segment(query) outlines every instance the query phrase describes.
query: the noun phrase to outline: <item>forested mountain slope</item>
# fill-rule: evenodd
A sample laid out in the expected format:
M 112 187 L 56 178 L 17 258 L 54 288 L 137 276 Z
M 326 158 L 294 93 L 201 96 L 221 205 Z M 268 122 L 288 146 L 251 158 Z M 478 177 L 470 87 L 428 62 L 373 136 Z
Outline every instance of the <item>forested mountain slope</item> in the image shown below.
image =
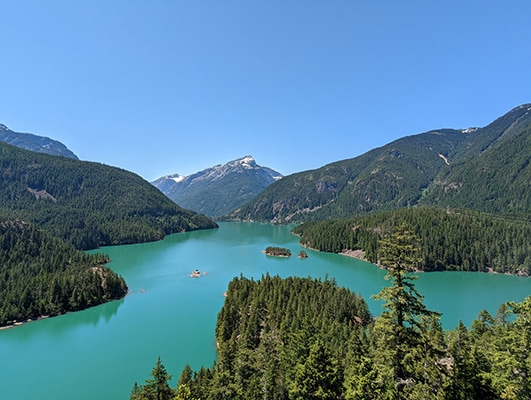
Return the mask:
M 339 218 L 369 212 L 373 210 L 398 208 L 415 204 L 420 197 L 422 190 L 426 188 L 445 164 L 445 160 L 441 156 L 446 157 L 455 150 L 457 146 L 465 140 L 465 136 L 461 131 L 451 130 L 440 130 L 403 138 L 354 158 L 336 162 L 315 170 L 290 175 L 271 185 L 252 201 L 229 216 L 233 218 L 259 220 L 270 220 L 274 222 L 285 222 L 310 219 Z
M 495 272 L 527 275 L 531 275 L 531 222 L 506 219 L 491 215 L 461 210 L 432 209 L 419 207 L 408 209 L 402 209 L 359 216 L 351 219 L 310 222 L 304 223 L 294 228 L 293 232 L 301 237 L 300 244 L 317 250 L 338 253 L 361 250 L 358 254 L 368 261 L 378 263 L 381 258 L 380 250 L 381 242 L 391 232 L 402 224 L 406 224 L 420 240 L 419 247 L 419 261 L 415 268 L 424 271 L 458 270 L 463 271 Z
M 0 326 L 7 325 L 44 316 L 52 316 L 82 309 L 125 296 L 127 292 L 127 287 L 123 279 L 102 264 L 108 261 L 104 255 L 91 255 L 76 249 L 70 244 L 53 237 L 34 226 L 19 220 L 0 220 Z
M 58 141 L 49 138 L 28 133 L 21 133 L 10 130 L 7 126 L 0 124 L 0 142 L 4 142 L 24 149 L 47 154 L 67 157 L 77 159 L 77 156 L 62 143 Z
M 478 156 L 454 168 L 450 167 L 438 176 L 430 186 L 419 204 L 466 208 L 531 220 L 531 126 L 522 131 L 518 132 L 492 144 Z
M 452 165 L 459 165 L 472 160 L 494 145 L 503 143 L 506 140 L 518 135 L 527 130 L 531 125 L 531 104 L 524 104 L 513 109 L 504 115 L 498 118 L 484 128 L 475 128 L 467 130 L 467 139 L 464 145 L 457 148 L 456 153 L 451 155 Z
M 124 244 L 162 239 L 166 234 L 190 230 L 216 227 L 216 223 L 202 215 L 178 207 L 153 186 L 137 175 L 127 171 L 97 163 L 79 161 L 71 158 L 59 157 L 24 150 L 4 143 L 0 143 L 0 215 L 8 219 L 18 219 L 33 223 L 57 237 L 72 243 L 78 249 L 89 249 L 104 245 Z
M 226 216 L 231 219 L 270 221 L 279 223 L 349 217 L 379 210 L 387 210 L 423 204 L 457 207 L 471 207 L 479 211 L 502 212 L 519 217 L 525 217 L 531 214 L 529 203 L 529 127 L 531 120 L 531 105 L 524 105 L 514 109 L 484 128 L 459 130 L 449 129 L 437 130 L 402 138 L 355 158 L 336 162 L 317 169 L 290 175 L 271 185 L 252 201 Z M 485 172 L 483 167 L 486 163 L 510 172 L 510 176 L 504 179 L 502 173 Z M 475 196 L 476 185 L 483 185 L 483 196 Z M 452 178 L 466 175 L 467 184 Z M 461 189 L 458 196 L 453 196 L 451 191 L 456 188 Z M 509 209 L 504 206 L 513 202 Z
M 159 178 L 152 183 L 167 196 L 182 207 L 213 217 L 219 217 L 250 201 L 268 186 L 274 182 L 282 178 L 281 174 L 267 167 L 261 166 L 250 156 L 246 156 L 221 165 L 217 165 L 188 176 L 180 176 L 176 174 Z

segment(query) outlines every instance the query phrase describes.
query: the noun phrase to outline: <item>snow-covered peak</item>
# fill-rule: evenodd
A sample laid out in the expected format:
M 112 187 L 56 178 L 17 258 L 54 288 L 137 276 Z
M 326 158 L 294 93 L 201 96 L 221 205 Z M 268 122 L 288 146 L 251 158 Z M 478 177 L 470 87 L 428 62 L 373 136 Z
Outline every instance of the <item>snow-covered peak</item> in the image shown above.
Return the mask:
M 151 183 L 181 207 L 190 209 L 211 216 L 221 216 L 239 207 L 252 199 L 270 184 L 282 178 L 281 174 L 269 168 L 258 165 L 252 156 L 248 155 L 223 164 L 219 164 L 184 177 L 177 174 L 168 175 Z
M 153 182 L 157 187 L 167 186 L 169 182 L 175 183 L 186 186 L 199 185 L 206 181 L 215 182 L 223 179 L 228 176 L 237 175 L 247 172 L 251 172 L 257 176 L 266 177 L 262 179 L 277 181 L 282 178 L 281 174 L 267 167 L 263 167 L 258 165 L 252 156 L 248 155 L 241 158 L 222 164 L 215 165 L 211 167 L 188 176 L 181 176 L 178 174 L 167 175 Z
M 462 129 L 461 132 L 466 134 L 467 133 L 471 133 L 476 131 L 481 128 L 473 127 L 469 127 L 471 128 Z
M 172 180 L 177 183 L 178 183 L 184 180 L 186 178 L 183 176 L 181 176 L 177 174 L 175 174 L 168 177 L 168 178 Z
M 240 163 L 244 168 L 251 169 L 256 167 L 256 162 L 252 156 L 247 156 L 240 159 Z
M 256 162 L 252 156 L 244 156 L 244 157 L 228 162 L 225 166 L 229 168 L 241 167 L 247 169 L 255 169 L 258 167 L 256 163 Z M 219 166 L 222 167 L 224 166 Z

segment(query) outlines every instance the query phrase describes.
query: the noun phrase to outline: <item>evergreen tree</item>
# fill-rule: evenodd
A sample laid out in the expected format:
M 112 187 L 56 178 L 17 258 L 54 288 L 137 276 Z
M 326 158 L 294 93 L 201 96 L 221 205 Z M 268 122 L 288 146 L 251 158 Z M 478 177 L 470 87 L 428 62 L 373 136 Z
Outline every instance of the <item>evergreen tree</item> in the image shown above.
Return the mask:
M 391 280 L 392 285 L 383 289 L 374 297 L 378 300 L 383 300 L 385 309 L 380 318 L 376 322 L 374 332 L 376 343 L 377 359 L 383 367 L 381 371 L 391 374 L 394 385 L 392 396 L 397 399 L 405 399 L 405 392 L 411 391 L 416 383 L 426 381 L 424 377 L 415 368 L 416 363 L 421 360 L 415 359 L 421 354 L 436 354 L 433 343 L 427 343 L 423 340 L 423 336 L 427 331 L 427 321 L 438 318 L 438 313 L 430 311 L 423 305 L 423 298 L 415 288 L 413 282 L 417 277 L 410 274 L 415 268 L 419 261 L 418 255 L 418 239 L 409 229 L 407 225 L 402 224 L 391 234 L 381 242 L 381 256 L 380 263 L 387 268 L 386 279 Z M 432 363 L 436 360 L 422 361 Z
M 192 383 L 193 377 L 193 372 L 190 365 L 186 364 L 181 373 L 180 377 L 179 377 L 177 386 L 179 387 L 182 385 L 190 386 L 191 381 Z
M 132 390 L 130 398 L 132 400 L 173 400 L 175 393 L 173 389 L 171 389 L 168 383 L 172 376 L 166 370 L 159 356 L 151 373 L 152 378 L 146 379 L 146 384 L 140 387 L 136 382 Z
M 343 372 L 337 360 L 329 352 L 322 341 L 318 340 L 311 346 L 309 355 L 304 364 L 300 364 L 296 367 L 295 376 L 295 380 L 290 391 L 290 398 L 297 400 L 325 400 L 340 399 L 342 392 Z
M 449 398 L 459 400 L 478 399 L 482 399 L 486 400 L 495 398 L 493 391 L 489 386 L 489 381 L 482 376 L 484 371 L 477 347 L 474 344 L 474 338 L 463 323 L 461 321 L 454 331 L 448 333 L 448 344 L 450 356 L 446 361 L 449 369 L 451 370 L 450 376 L 447 382 L 446 393 Z
M 378 372 L 371 358 L 364 356 L 355 364 L 354 371 L 346 378 L 345 387 L 345 400 L 379 400 L 383 398 L 382 388 L 379 379 Z

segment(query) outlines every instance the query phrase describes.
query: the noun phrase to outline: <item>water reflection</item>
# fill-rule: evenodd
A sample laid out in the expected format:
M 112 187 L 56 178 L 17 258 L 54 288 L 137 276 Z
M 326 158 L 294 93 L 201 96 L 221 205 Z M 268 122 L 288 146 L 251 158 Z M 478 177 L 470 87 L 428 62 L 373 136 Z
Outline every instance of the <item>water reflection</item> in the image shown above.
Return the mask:
M 44 334 L 59 337 L 72 331 L 81 328 L 90 326 L 95 327 L 101 324 L 108 324 L 112 318 L 116 316 L 121 305 L 124 304 L 125 299 L 120 299 L 87 309 L 53 317 L 30 322 L 19 326 L 0 331 L 0 340 L 7 339 L 11 339 L 20 342 L 31 341 L 36 337 Z

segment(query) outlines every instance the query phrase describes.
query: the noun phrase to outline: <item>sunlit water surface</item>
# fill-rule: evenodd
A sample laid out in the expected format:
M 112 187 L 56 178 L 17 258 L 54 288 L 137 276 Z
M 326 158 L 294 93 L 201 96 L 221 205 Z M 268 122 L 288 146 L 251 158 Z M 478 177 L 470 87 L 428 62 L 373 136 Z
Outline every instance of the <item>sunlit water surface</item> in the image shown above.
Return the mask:
M 363 295 L 375 316 L 381 313 L 381 305 L 369 297 L 389 283 L 383 279 L 385 272 L 370 264 L 345 256 L 307 251 L 309 259 L 296 258 L 301 248 L 296 237 L 290 234 L 290 227 L 251 223 L 220 223 L 220 229 L 171 235 L 161 242 L 99 249 L 111 257 L 110 267 L 125 278 L 131 291 L 125 299 L 82 311 L 31 323 L 18 327 L 0 331 L 0 398 L 8 400 L 23 399 L 128 399 L 134 382 L 143 383 L 160 355 L 165 366 L 174 377 L 171 382 L 173 386 L 186 362 L 196 371 L 200 366 L 210 366 L 215 358 L 214 332 L 217 315 L 222 306 L 227 285 L 233 277 L 241 275 L 258 279 L 264 274 L 337 279 L 337 283 Z M 444 328 L 454 328 L 460 319 L 468 326 L 481 310 L 485 309 L 494 314 L 500 304 L 508 300 L 521 301 L 531 293 L 531 279 L 491 274 L 446 272 L 421 274 L 415 285 L 424 296 L 428 308 L 442 312 Z M 262 252 L 269 245 L 289 248 L 295 256 L 288 259 L 265 256 Z M 196 268 L 206 275 L 191 279 L 190 274 Z

